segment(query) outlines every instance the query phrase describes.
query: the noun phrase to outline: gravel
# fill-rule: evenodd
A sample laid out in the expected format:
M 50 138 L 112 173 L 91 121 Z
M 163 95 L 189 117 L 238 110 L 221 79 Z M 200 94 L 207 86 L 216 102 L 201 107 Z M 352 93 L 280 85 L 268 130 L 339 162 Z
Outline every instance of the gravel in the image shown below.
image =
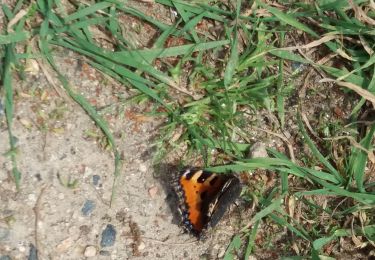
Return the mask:
M 81 210 L 82 214 L 85 216 L 89 216 L 94 211 L 95 207 L 95 202 L 92 200 L 86 200 Z
M 106 247 L 113 246 L 115 242 L 116 236 L 116 230 L 114 226 L 110 224 L 108 224 L 102 233 L 102 237 L 100 245 L 102 246 L 100 247 Z

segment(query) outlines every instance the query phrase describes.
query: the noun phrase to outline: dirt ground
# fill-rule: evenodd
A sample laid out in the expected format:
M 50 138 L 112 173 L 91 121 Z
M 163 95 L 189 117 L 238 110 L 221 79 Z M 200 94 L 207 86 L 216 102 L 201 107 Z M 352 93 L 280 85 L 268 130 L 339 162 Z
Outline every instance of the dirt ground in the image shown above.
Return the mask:
M 95 128 L 92 121 L 78 106 L 72 103 L 65 106 L 64 116 L 58 123 L 61 129 L 57 132 L 40 130 L 37 125 L 38 117 L 32 106 L 37 106 L 36 110 L 47 114 L 56 108 L 56 104 L 64 101 L 59 96 L 53 96 L 54 90 L 42 83 L 45 79 L 41 76 L 32 80 L 21 83 L 16 80 L 16 88 L 20 90 L 20 98 L 15 102 L 16 119 L 13 127 L 15 136 L 18 140 L 19 153 L 17 159 L 22 176 L 21 192 L 16 192 L 14 184 L 10 177 L 11 164 L 7 157 L 1 157 L 0 206 L 0 251 L 2 255 L 7 255 L 14 259 L 24 259 L 29 255 L 30 245 L 38 245 L 40 259 L 84 259 L 85 249 L 94 245 L 97 259 L 157 258 L 164 259 L 196 259 L 214 249 L 214 255 L 222 253 L 230 238 L 230 230 L 216 236 L 221 237 L 222 243 L 215 242 L 213 248 L 211 239 L 206 242 L 197 242 L 187 234 L 182 234 L 180 228 L 172 222 L 172 215 L 165 200 L 167 195 L 158 180 L 153 177 L 152 155 L 145 157 L 151 143 L 150 137 L 155 133 L 158 122 L 149 122 L 139 126 L 139 132 L 134 131 L 132 123 L 128 120 L 116 121 L 116 129 L 120 129 L 123 136 L 119 145 L 124 155 L 124 166 L 117 183 L 114 204 L 109 208 L 113 178 L 113 159 L 110 153 L 100 148 L 95 140 L 85 138 L 85 132 Z M 104 248 L 100 247 L 102 232 L 108 224 L 112 224 L 117 232 L 115 245 Z M 0 134 L 0 153 L 4 154 L 8 150 L 7 131 L 3 123 Z M 36 89 L 49 93 L 42 103 L 39 96 L 31 96 L 28 91 L 33 89 L 33 84 Z M 87 201 L 91 201 L 94 207 L 88 215 L 83 214 L 82 210 Z M 76 187 L 69 188 L 64 185 L 69 179 L 77 181 Z M 81 88 L 92 87 L 92 81 L 81 80 Z M 69 76 L 79 76 L 70 71 Z
M 22 174 L 21 188 L 18 193 L 11 176 L 12 165 L 9 157 L 4 155 L 9 149 L 7 126 L 2 107 L 0 114 L 0 259 L 36 259 L 35 249 L 37 248 L 39 259 L 139 259 L 195 259 L 222 258 L 232 236 L 239 227 L 238 221 L 233 218 L 225 220 L 203 241 L 198 241 L 193 237 L 183 232 L 176 222 L 166 200 L 169 195 L 162 181 L 157 178 L 152 163 L 153 155 L 152 150 L 154 138 L 162 121 L 144 115 L 148 105 L 127 105 L 114 116 L 110 108 L 104 117 L 108 121 L 113 132 L 123 158 L 123 167 L 116 184 L 114 204 L 109 205 L 114 177 L 114 160 L 110 150 L 106 148 L 103 136 L 86 113 L 65 94 L 51 70 L 43 68 L 43 61 L 33 61 L 26 65 L 28 71 L 24 80 L 17 75 L 12 78 L 15 92 L 13 133 L 18 147 L 17 161 L 19 169 Z M 103 108 L 133 94 L 117 83 L 107 78 L 87 65 L 84 59 L 67 50 L 56 50 L 56 60 L 61 70 L 68 78 L 75 90 L 82 94 L 96 107 Z M 148 8 L 151 6 L 139 4 L 139 7 Z

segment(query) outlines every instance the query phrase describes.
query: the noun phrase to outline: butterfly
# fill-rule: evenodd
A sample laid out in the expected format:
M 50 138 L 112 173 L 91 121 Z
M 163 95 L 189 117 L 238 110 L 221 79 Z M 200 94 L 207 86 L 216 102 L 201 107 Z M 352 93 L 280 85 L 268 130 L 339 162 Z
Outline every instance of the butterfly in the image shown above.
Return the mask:
M 241 193 L 241 184 L 238 178 L 232 174 L 218 174 L 194 168 L 190 168 L 183 171 L 178 177 L 176 183 L 176 190 L 179 200 L 179 207 L 182 217 L 182 221 L 186 229 L 199 238 L 201 234 L 209 225 L 212 227 L 218 223 L 226 211 L 229 205 L 233 203 Z

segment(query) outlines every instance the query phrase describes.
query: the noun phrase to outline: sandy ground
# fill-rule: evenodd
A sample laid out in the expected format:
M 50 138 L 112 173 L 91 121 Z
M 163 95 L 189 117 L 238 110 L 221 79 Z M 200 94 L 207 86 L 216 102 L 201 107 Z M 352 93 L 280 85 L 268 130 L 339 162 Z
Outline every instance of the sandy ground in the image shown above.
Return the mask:
M 152 149 L 153 140 L 162 121 L 143 115 L 149 105 L 125 105 L 114 117 L 111 109 L 104 116 L 113 131 L 123 159 L 123 167 L 116 184 L 114 203 L 110 207 L 110 201 L 114 177 L 113 173 L 114 167 L 113 158 L 110 149 L 106 149 L 105 140 L 88 115 L 64 93 L 52 72 L 41 67 L 42 63 L 35 62 L 27 65 L 31 70 L 22 81 L 16 74 L 13 80 L 15 93 L 13 133 L 17 141 L 17 161 L 19 169 L 22 174 L 21 189 L 18 193 L 11 176 L 12 165 L 9 157 L 4 155 L 9 149 L 7 126 L 4 114 L 0 114 L 0 259 L 36 259 L 35 249 L 37 248 L 39 259 L 130 259 L 138 258 L 157 259 L 193 259 L 222 257 L 229 242 L 239 225 L 235 218 L 227 219 L 212 232 L 205 241 L 199 241 L 187 234 L 177 225 L 167 201 L 169 188 L 156 176 L 152 161 L 153 156 Z M 67 50 L 56 51 L 56 59 L 60 68 L 76 91 L 83 94 L 93 105 L 99 108 L 105 107 L 131 95 L 124 87 L 110 80 L 88 66 L 82 58 Z M 56 86 L 45 76 L 50 73 Z
M 25 81 L 14 80 L 14 86 L 17 92 L 15 103 L 15 118 L 13 128 L 18 148 L 17 163 L 22 174 L 21 191 L 17 193 L 11 177 L 11 163 L 8 157 L 2 156 L 0 172 L 0 255 L 7 255 L 14 259 L 25 259 L 29 254 L 31 244 L 39 249 L 40 259 L 84 259 L 91 249 L 97 259 L 157 258 L 164 259 L 197 259 L 202 255 L 216 256 L 223 253 L 234 231 L 229 227 L 222 232 L 215 232 L 215 238 L 210 238 L 203 242 L 195 242 L 194 238 L 182 232 L 181 228 L 173 222 L 173 215 L 166 201 L 167 196 L 163 182 L 154 177 L 154 169 L 152 165 L 152 155 L 149 151 L 155 134 L 160 122 L 149 119 L 144 122 L 131 121 L 127 115 L 140 110 L 139 106 L 129 106 L 125 108 L 124 120 L 107 117 L 115 134 L 124 161 L 121 174 L 117 181 L 114 204 L 110 207 L 110 202 L 113 179 L 113 157 L 110 152 L 100 146 L 101 134 L 80 107 L 67 99 L 58 95 L 45 79 L 41 72 L 34 76 L 29 75 Z M 83 90 L 95 89 L 101 92 L 100 97 L 87 97 L 100 103 L 110 102 L 113 92 L 127 94 L 125 89 L 109 85 L 103 86 L 98 81 L 86 79 L 75 59 L 65 58 L 59 61 L 67 75 L 78 78 L 76 88 Z M 116 230 L 116 239 L 114 245 L 106 247 L 101 246 L 102 232 L 110 223 Z M 2 115 L 0 133 L 0 154 L 6 153 L 9 148 L 5 119 Z M 88 132 L 93 132 L 100 137 L 88 137 Z

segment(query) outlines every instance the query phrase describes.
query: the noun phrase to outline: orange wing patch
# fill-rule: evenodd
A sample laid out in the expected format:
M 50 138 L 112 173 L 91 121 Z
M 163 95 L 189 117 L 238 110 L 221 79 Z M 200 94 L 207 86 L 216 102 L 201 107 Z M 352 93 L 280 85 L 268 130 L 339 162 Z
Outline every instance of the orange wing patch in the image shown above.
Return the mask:
M 213 213 L 209 211 L 213 203 L 220 202 L 218 199 L 225 188 L 227 181 L 230 179 L 237 178 L 232 175 L 220 175 L 213 173 L 200 170 L 195 171 L 191 170 L 187 170 L 179 178 L 179 187 L 182 191 L 183 195 L 182 194 L 183 204 L 182 211 L 184 222 L 188 229 L 198 236 L 207 225 L 210 220 L 210 215 Z

